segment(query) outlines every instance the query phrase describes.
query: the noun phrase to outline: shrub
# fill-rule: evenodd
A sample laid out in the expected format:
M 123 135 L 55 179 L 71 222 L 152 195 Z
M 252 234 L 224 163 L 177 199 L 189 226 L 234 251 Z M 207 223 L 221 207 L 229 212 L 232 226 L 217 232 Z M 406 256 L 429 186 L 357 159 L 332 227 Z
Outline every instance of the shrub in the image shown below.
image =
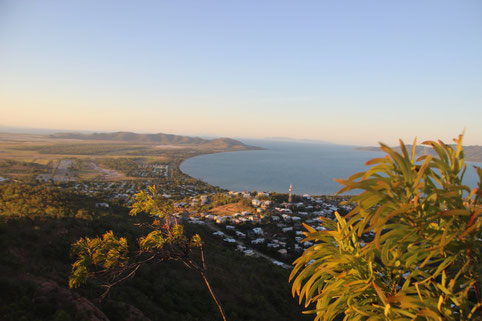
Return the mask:
M 460 135 L 455 149 L 441 142 L 428 141 L 422 144 L 432 147 L 437 156 L 425 155 L 415 159 L 415 142 L 410 155 L 402 141 L 400 154 L 382 143 L 380 149 L 387 153 L 386 157 L 371 160 L 366 165 L 373 165 L 368 171 L 355 174 L 346 180 L 336 180 L 344 186 L 339 193 L 357 189 L 363 191 L 352 200 L 357 202 L 357 207 L 343 218 L 337 214 L 336 220 L 322 219 L 327 231 L 317 231 L 306 225 L 305 241 L 316 242 L 296 260 L 290 279 L 293 283 L 292 290 L 306 306 L 315 306 L 307 313 L 316 313 L 315 320 L 331 320 L 344 317 L 344 320 L 466 320 L 480 318 L 481 243 L 482 183 L 480 178 L 478 187 L 472 190 L 461 183 L 466 168 Z M 478 175 L 482 179 L 482 169 L 476 168 Z

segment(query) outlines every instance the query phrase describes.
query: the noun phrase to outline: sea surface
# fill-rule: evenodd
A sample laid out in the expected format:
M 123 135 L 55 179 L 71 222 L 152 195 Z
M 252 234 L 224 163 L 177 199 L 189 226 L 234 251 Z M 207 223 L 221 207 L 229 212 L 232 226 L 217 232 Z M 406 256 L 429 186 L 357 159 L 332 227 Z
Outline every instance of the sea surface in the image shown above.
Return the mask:
M 332 179 L 339 178 L 345 179 L 355 173 L 366 170 L 370 167 L 364 165 L 369 159 L 385 156 L 382 152 L 356 150 L 357 146 L 264 140 L 252 140 L 242 139 L 245 144 L 266 148 L 263 150 L 259 150 L 221 153 L 198 156 L 184 161 L 181 165 L 181 169 L 184 173 L 207 182 L 212 185 L 235 191 L 268 191 L 284 193 L 288 192 L 290 184 L 293 184 L 293 194 L 328 195 L 335 194 L 342 186 Z M 464 178 L 464 183 L 472 187 L 476 186 L 478 178 L 472 165 L 482 166 L 482 163 L 468 163 L 468 168 Z

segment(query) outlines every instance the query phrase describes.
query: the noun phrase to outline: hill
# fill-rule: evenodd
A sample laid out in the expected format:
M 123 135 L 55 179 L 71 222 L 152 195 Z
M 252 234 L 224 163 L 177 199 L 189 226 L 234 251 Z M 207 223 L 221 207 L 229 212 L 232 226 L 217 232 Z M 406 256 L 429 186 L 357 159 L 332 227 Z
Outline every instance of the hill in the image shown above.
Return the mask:
M 476 145 L 466 146 L 463 147 L 465 159 L 466 161 L 477 162 L 482 162 L 482 146 Z M 430 147 L 424 146 L 416 146 L 416 154 L 419 156 L 429 153 L 435 156 L 436 152 Z M 379 147 L 361 147 L 357 150 L 374 151 L 379 151 Z M 413 145 L 406 145 L 407 150 L 411 151 Z M 391 147 L 398 152 L 401 151 L 400 147 Z M 454 144 L 449 145 L 453 148 L 455 148 Z
M 228 138 L 206 139 L 195 137 L 167 134 L 162 133 L 152 134 L 141 134 L 130 132 L 115 132 L 113 133 L 95 133 L 91 134 L 71 133 L 55 133 L 48 137 L 53 138 L 87 140 L 118 141 L 124 141 L 134 143 L 154 144 L 171 145 L 201 145 L 204 147 L 209 147 L 231 149 L 256 149 L 256 147 L 246 145 L 240 141 Z
M 128 215 L 129 209 L 113 204 L 108 208 L 97 208 L 96 203 L 104 200 L 78 195 L 72 191 L 46 184 L 0 184 L 0 302 L 0 320 L 76 320 L 117 320 L 210 321 L 219 319 L 219 314 L 210 295 L 198 273 L 188 269 L 180 262 L 168 261 L 157 264 L 143 265 L 134 278 L 116 286 L 102 302 L 97 301 L 104 289 L 94 281 L 80 288 L 68 289 L 68 278 L 73 260 L 70 256 L 71 244 L 83 236 L 93 237 L 113 229 L 116 235 L 127 237 L 131 244 L 148 230 L 149 219 L 143 215 L 135 216 Z M 228 320 L 247 321 L 276 320 L 312 320 L 311 316 L 301 315 L 301 308 L 291 296 L 288 280 L 289 271 L 263 260 L 244 256 L 231 247 L 221 243 L 212 235 L 212 231 L 199 225 L 186 225 L 186 235 L 200 233 L 205 243 L 205 258 L 211 283 L 226 312 Z

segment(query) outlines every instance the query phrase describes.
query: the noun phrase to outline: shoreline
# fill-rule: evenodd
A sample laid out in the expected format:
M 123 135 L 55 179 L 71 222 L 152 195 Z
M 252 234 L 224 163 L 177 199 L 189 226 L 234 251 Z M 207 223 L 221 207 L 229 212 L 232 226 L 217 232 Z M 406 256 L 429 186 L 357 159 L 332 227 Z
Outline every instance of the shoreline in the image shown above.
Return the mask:
M 230 189 L 220 186 L 212 184 L 202 179 L 192 176 L 185 172 L 181 170 L 181 166 L 184 161 L 198 157 L 198 156 L 211 155 L 223 153 L 233 153 L 243 151 L 268 150 L 268 148 L 258 148 L 260 149 L 247 150 L 225 151 L 216 152 L 199 154 L 184 158 L 175 163 L 178 170 L 181 174 L 193 179 L 197 180 L 214 188 L 217 188 L 225 191 L 229 191 Z M 347 194 L 337 195 L 336 193 L 332 194 L 313 194 L 305 193 L 301 194 L 293 193 L 293 195 L 301 197 L 305 194 L 308 194 L 313 197 L 338 197 L 345 198 L 349 199 L 355 195 Z M 288 194 L 288 192 L 280 192 L 269 190 L 263 192 L 282 194 Z M 243 189 L 236 192 L 247 191 L 251 192 L 259 189 L 251 189 Z
M 218 151 L 205 153 L 201 153 L 197 155 L 193 155 L 188 157 L 177 160 L 176 160 L 175 164 L 176 168 L 181 174 L 193 179 L 198 180 L 214 188 L 217 188 L 228 191 L 227 190 L 226 188 L 220 186 L 216 186 L 199 178 L 194 177 L 181 170 L 181 166 L 183 162 L 189 159 L 192 159 L 201 156 L 207 155 L 211 155 L 225 153 L 233 153 L 247 151 L 267 150 L 267 148 L 263 148 L 255 146 L 250 146 L 248 145 L 246 146 L 253 147 L 253 149 L 236 150 L 226 151 Z

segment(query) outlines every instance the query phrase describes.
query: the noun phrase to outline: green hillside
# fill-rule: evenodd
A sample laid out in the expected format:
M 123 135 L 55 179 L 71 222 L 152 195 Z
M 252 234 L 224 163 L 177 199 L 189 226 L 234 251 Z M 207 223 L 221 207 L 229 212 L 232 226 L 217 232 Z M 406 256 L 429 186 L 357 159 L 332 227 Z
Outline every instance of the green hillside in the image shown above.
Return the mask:
M 198 274 L 177 262 L 166 262 L 155 265 L 144 265 L 134 278 L 116 286 L 102 302 L 96 301 L 103 291 L 95 282 L 74 290 L 68 289 L 67 280 L 71 269 L 70 244 L 83 236 L 97 236 L 109 230 L 132 241 L 146 231 L 139 225 L 149 220 L 144 216 L 128 217 L 128 208 L 114 207 L 100 210 L 94 205 L 101 200 L 66 193 L 52 186 L 19 184 L 0 184 L 0 290 L 0 320 L 213 320 L 219 320 L 218 311 Z M 312 318 L 303 316 L 297 302 L 291 297 L 290 286 L 287 281 L 289 272 L 260 259 L 245 257 L 211 237 L 211 233 L 195 225 L 195 232 L 201 234 L 205 243 L 206 261 L 212 286 L 223 305 L 229 320 L 308 320 Z M 186 234 L 194 233 L 192 226 L 186 226 Z

